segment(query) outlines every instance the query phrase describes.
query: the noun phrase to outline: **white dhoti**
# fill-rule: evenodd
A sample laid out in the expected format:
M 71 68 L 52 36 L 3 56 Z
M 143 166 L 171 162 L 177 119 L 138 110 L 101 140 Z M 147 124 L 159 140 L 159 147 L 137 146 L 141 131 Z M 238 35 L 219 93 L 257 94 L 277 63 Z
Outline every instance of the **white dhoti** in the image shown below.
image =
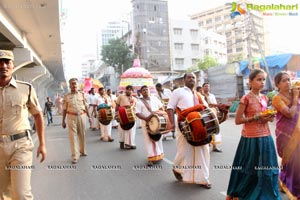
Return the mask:
M 118 124 L 117 120 L 115 120 L 115 117 L 112 121 L 112 127 L 117 127 L 119 123 Z M 114 108 L 113 109 L 113 116 L 117 115 L 116 114 Z
M 95 117 L 95 113 L 93 113 L 93 106 L 89 106 L 89 112 L 92 119 L 90 126 L 90 128 L 94 129 L 97 128 L 98 128 L 98 122 L 99 124 L 97 116 L 97 114 L 95 118 L 94 115 Z
M 209 146 L 208 144 L 201 146 L 193 146 L 188 143 L 185 138 L 177 128 L 176 132 L 177 146 L 177 153 L 174 162 L 174 170 L 182 175 L 183 182 L 201 184 L 209 184 L 209 169 L 210 161 Z
M 130 130 L 126 130 L 122 129 L 120 125 L 118 126 L 119 140 L 121 142 L 123 142 L 128 145 L 135 146 L 135 142 L 136 126 L 136 122 L 135 124 Z
M 108 141 L 109 139 L 110 137 L 111 139 L 112 122 L 111 122 L 107 125 L 102 125 L 104 124 L 100 123 L 101 134 L 101 138 L 105 141 Z
M 144 139 L 144 144 L 147 154 L 148 161 L 154 162 L 157 161 L 162 160 L 164 156 L 163 149 L 162 141 L 162 137 L 157 141 L 155 142 L 151 140 L 147 132 L 146 126 L 142 126 L 142 130 Z
M 213 134 L 211 144 L 215 145 L 223 143 L 222 142 L 222 137 L 221 132 L 218 134 Z

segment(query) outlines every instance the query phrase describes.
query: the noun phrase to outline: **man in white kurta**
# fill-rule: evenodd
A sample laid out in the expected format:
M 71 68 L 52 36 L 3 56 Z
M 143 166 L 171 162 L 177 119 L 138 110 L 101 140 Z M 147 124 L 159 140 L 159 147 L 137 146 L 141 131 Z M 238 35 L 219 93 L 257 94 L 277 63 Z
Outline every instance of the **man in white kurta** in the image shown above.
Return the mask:
M 164 104 L 164 107 L 168 102 L 172 94 L 172 91 L 170 89 L 164 88 L 163 89 L 162 84 L 158 83 L 154 86 L 156 86 L 156 92 L 157 92 L 156 94 L 157 98 L 161 100 Z M 167 137 L 170 137 L 175 138 L 174 132 L 171 131 L 163 135 L 163 140 L 167 139 Z
M 173 171 L 176 178 L 181 181 L 189 183 L 194 183 L 203 185 L 205 188 L 209 189 L 211 186 L 209 180 L 209 169 L 210 159 L 209 148 L 209 144 L 204 145 L 200 146 L 193 146 L 189 144 L 177 126 L 176 127 L 177 153 L 174 162 L 174 166 Z M 198 98 L 202 98 L 203 104 L 207 106 L 207 104 L 204 99 L 200 94 L 196 95 L 194 88 L 196 82 L 194 73 L 186 73 L 184 77 L 185 86 L 181 88 L 174 90 L 171 97 L 167 107 L 167 111 L 173 128 L 175 128 L 175 122 L 173 117 L 172 119 L 173 112 L 178 108 L 182 110 L 192 107 L 200 103 Z
M 144 138 L 144 143 L 147 154 L 148 161 L 148 165 L 150 165 L 150 166 L 163 159 L 164 156 L 162 142 L 162 136 L 158 141 L 154 141 L 149 137 L 146 126 L 146 122 L 150 120 L 151 114 L 155 114 L 155 111 L 162 110 L 163 110 L 163 105 L 160 100 L 156 97 L 149 94 L 149 88 L 146 86 L 142 86 L 141 89 L 142 97 L 138 100 L 136 108 L 136 114 L 141 120 L 142 130 Z M 147 107 L 146 104 L 148 104 L 150 109 L 150 111 Z
M 203 83 L 202 87 L 203 93 L 202 93 L 205 99 L 208 104 L 217 104 L 217 102 L 216 98 L 214 94 L 210 93 L 210 84 L 206 82 L 207 83 Z M 216 152 L 222 152 L 221 147 L 220 149 L 217 145 L 222 143 L 222 139 L 221 132 L 217 133 L 219 134 L 213 134 L 213 138 L 211 142 L 212 146 L 213 146 L 212 150 Z
M 111 136 L 112 125 L 112 121 L 107 125 L 103 125 L 105 124 L 100 123 L 101 135 L 100 140 L 104 141 L 113 142 L 114 140 Z M 99 88 L 99 96 L 98 98 L 97 105 L 103 104 L 104 103 L 108 105 L 109 106 L 111 106 L 111 101 L 110 97 L 105 94 L 105 92 L 104 88 Z
M 95 89 L 93 88 L 91 88 L 90 93 L 87 97 L 87 99 L 89 106 L 89 113 L 91 114 L 92 122 L 90 126 L 90 127 L 93 131 L 97 129 L 98 127 L 98 123 L 97 112 L 96 108 L 97 110 L 97 103 L 99 96 L 99 94 L 97 93 L 95 93 Z

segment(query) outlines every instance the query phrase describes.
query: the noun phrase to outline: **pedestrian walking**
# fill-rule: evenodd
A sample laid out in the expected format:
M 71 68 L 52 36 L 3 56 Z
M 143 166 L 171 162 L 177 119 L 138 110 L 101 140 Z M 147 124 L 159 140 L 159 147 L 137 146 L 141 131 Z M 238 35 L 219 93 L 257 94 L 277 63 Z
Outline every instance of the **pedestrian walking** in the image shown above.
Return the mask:
M 160 161 L 164 158 L 164 154 L 163 150 L 162 139 L 161 135 L 156 138 L 154 137 L 151 138 L 147 131 L 146 124 L 150 119 L 151 115 L 154 114 L 158 113 L 163 110 L 163 105 L 160 100 L 156 97 L 154 96 L 150 96 L 149 87 L 145 85 L 141 87 L 141 91 L 142 97 L 138 100 L 136 109 L 136 113 L 137 117 L 141 119 L 142 131 L 143 132 L 144 144 L 146 149 L 148 161 L 148 165 L 151 166 L 156 163 Z
M 101 134 L 100 139 L 102 141 L 109 142 L 113 142 L 114 140 L 111 135 L 112 129 L 113 111 L 111 105 L 112 107 L 112 102 L 111 98 L 107 95 L 104 88 L 102 87 L 101 87 L 97 90 L 99 90 L 99 96 L 97 102 L 98 108 L 96 109 L 100 110 L 101 107 L 103 113 L 101 114 L 98 113 L 99 117 L 105 118 L 100 121 L 100 130 Z
M 65 120 L 67 115 L 68 132 L 71 150 L 72 164 L 76 164 L 80 156 L 87 156 L 86 146 L 85 141 L 85 119 L 87 114 L 90 124 L 92 120 L 89 112 L 88 107 L 84 93 L 78 90 L 78 78 L 71 78 L 69 81 L 70 92 L 64 96 L 63 112 L 62 121 L 62 127 L 66 129 L 66 124 Z
M 204 82 L 202 86 L 202 93 L 201 93 L 204 97 L 206 101 L 209 105 L 209 106 L 213 105 L 217 105 L 217 101 L 215 95 L 210 92 L 210 84 L 208 82 Z M 219 147 L 222 143 L 222 136 L 220 131 L 218 134 L 213 134 L 212 140 L 210 144 L 212 145 L 212 151 L 217 152 L 222 152 L 222 149 Z
M 291 86 L 291 80 L 289 74 L 286 72 L 280 72 L 275 75 L 274 80 L 275 85 L 278 89 L 278 94 L 273 97 L 272 104 L 277 111 L 276 118 L 276 145 L 278 154 L 282 159 L 281 165 L 282 165 L 279 177 L 279 182 L 281 190 L 285 192 L 289 198 L 289 199 L 293 200 L 300 199 L 300 118 L 299 114 L 300 110 L 299 86 Z
M 271 134 L 268 123 L 274 120 L 274 114 L 261 114 L 268 109 L 267 108 L 268 97 L 259 92 L 264 88 L 266 77 L 266 75 L 264 71 L 260 69 L 253 69 L 249 76 L 249 84 L 251 88 L 250 92 L 241 98 L 239 106 L 236 113 L 235 121 L 236 125 L 243 124 L 242 134 L 238 145 L 233 163 L 228 187 L 226 200 L 232 200 L 236 198 L 248 200 L 257 199 L 281 199 L 278 189 L 278 174 L 279 174 L 277 158 L 275 147 Z
M 4 50 L 0 50 L 0 132 L 0 199 L 10 198 L 14 200 L 24 199 L 25 200 L 32 200 L 33 198 L 31 186 L 31 173 L 33 156 L 32 153 L 34 146 L 30 133 L 30 123 L 28 119 L 29 112 L 33 116 L 36 127 L 37 137 L 38 135 L 39 145 L 37 149 L 37 156 L 42 155 L 40 162 L 44 161 L 46 157 L 46 151 L 44 135 L 44 126 L 42 110 L 38 102 L 35 90 L 29 83 L 16 80 L 12 77 L 14 66 L 13 62 L 14 56 L 12 51 Z
M 53 102 L 52 102 L 50 97 L 47 97 L 47 101 L 45 102 L 44 115 L 48 116 L 47 117 L 47 126 L 51 125 L 49 124 L 52 123 L 53 123 L 52 110 L 52 109 L 54 106 Z
M 177 151 L 174 162 L 173 172 L 177 180 L 189 183 L 199 184 L 203 187 L 207 189 L 211 189 L 211 184 L 209 180 L 209 169 L 210 161 L 209 142 L 211 141 L 211 137 L 205 139 L 199 144 L 194 144 L 188 142 L 179 126 L 176 126 L 176 141 Z M 171 122 L 172 129 L 175 129 L 175 121 L 173 115 L 176 110 L 178 118 L 178 123 L 181 123 L 185 120 L 189 113 L 197 112 L 204 108 L 209 107 L 203 96 L 199 93 L 195 91 L 196 77 L 194 73 L 186 73 L 184 76 L 184 82 L 185 86 L 174 90 L 167 106 L 167 110 L 169 118 Z M 190 119 L 194 121 L 198 120 L 202 124 L 201 118 L 197 117 L 193 119 Z M 187 115 L 183 116 L 183 113 L 188 113 Z M 200 130 L 201 126 L 195 129 Z
M 120 122 L 118 128 L 120 147 L 122 149 L 136 149 L 135 139 L 136 129 L 136 118 L 135 114 L 137 99 L 132 95 L 133 93 L 133 86 L 127 84 L 125 94 L 123 94 L 119 95 L 116 101 L 116 112 L 118 116 Z

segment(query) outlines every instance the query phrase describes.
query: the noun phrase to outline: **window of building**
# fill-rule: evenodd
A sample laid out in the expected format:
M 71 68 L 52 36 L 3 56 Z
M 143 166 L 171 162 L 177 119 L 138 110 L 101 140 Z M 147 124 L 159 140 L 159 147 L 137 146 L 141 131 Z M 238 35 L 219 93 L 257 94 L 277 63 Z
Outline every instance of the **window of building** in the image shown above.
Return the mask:
M 182 50 L 183 48 L 183 43 L 175 43 L 174 46 L 175 50 Z
M 227 49 L 227 53 L 230 54 L 228 53 L 232 53 L 232 49 Z
M 194 29 L 191 29 L 190 32 L 192 37 L 197 37 L 198 35 L 198 30 Z
M 184 65 L 184 58 L 175 58 L 175 63 L 176 65 L 180 65 L 180 66 Z
M 206 22 L 207 25 L 212 23 L 212 19 L 207 19 Z
M 243 40 L 241 38 L 237 38 L 235 43 L 238 44 L 236 43 L 241 43 Z
M 206 43 L 204 44 L 209 44 L 209 39 L 207 38 L 205 38 L 204 42 Z
M 243 51 L 243 48 L 239 47 L 241 48 L 236 48 L 236 52 L 240 52 Z
M 174 35 L 182 35 L 182 29 L 180 28 L 176 28 L 172 29 L 174 30 Z
M 154 7 L 154 11 L 158 10 L 157 9 L 155 4 Z
M 192 51 L 199 51 L 199 44 L 191 44 L 191 47 Z
M 203 24 L 203 21 L 201 21 L 198 23 L 199 27 L 203 26 L 204 22 Z
M 217 16 L 216 18 L 215 16 L 215 21 L 216 23 L 221 21 L 221 16 Z

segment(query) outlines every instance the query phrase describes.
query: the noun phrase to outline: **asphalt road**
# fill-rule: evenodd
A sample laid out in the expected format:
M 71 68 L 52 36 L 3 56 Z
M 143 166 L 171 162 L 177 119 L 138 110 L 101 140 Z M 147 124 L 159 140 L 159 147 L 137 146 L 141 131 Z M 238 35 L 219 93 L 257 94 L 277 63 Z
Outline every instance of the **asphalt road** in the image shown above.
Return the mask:
M 32 173 L 32 186 L 34 197 L 38 200 L 96 200 L 100 199 L 111 200 L 152 200 L 156 199 L 195 200 L 204 200 L 208 199 L 217 200 L 224 200 L 228 184 L 230 173 L 230 169 L 225 169 L 231 166 L 232 162 L 240 136 L 241 126 L 235 126 L 233 116 L 221 125 L 221 130 L 223 141 L 222 147 L 223 151 L 222 153 L 211 152 L 210 179 L 212 184 L 212 188 L 208 190 L 194 184 L 189 184 L 178 182 L 174 177 L 172 171 L 172 166 L 176 151 L 176 141 L 171 139 L 163 142 L 165 155 L 165 159 L 159 164 L 152 168 L 146 166 L 147 162 L 145 149 L 143 147 L 143 141 L 141 129 L 137 129 L 136 140 L 137 146 L 137 150 L 120 150 L 119 146 L 117 129 L 113 129 L 112 135 L 115 141 L 111 143 L 100 141 L 100 131 L 86 130 L 87 157 L 81 157 L 77 165 L 71 165 L 70 150 L 67 130 L 61 128 L 61 120 L 60 116 L 55 116 L 54 123 L 50 127 L 46 127 L 46 132 L 47 158 L 45 162 L 40 164 L 37 159 L 34 159 L 34 169 Z M 273 134 L 274 132 L 274 123 L 270 126 Z M 33 136 L 35 142 L 37 147 L 37 137 Z M 282 200 L 288 199 L 282 193 Z

